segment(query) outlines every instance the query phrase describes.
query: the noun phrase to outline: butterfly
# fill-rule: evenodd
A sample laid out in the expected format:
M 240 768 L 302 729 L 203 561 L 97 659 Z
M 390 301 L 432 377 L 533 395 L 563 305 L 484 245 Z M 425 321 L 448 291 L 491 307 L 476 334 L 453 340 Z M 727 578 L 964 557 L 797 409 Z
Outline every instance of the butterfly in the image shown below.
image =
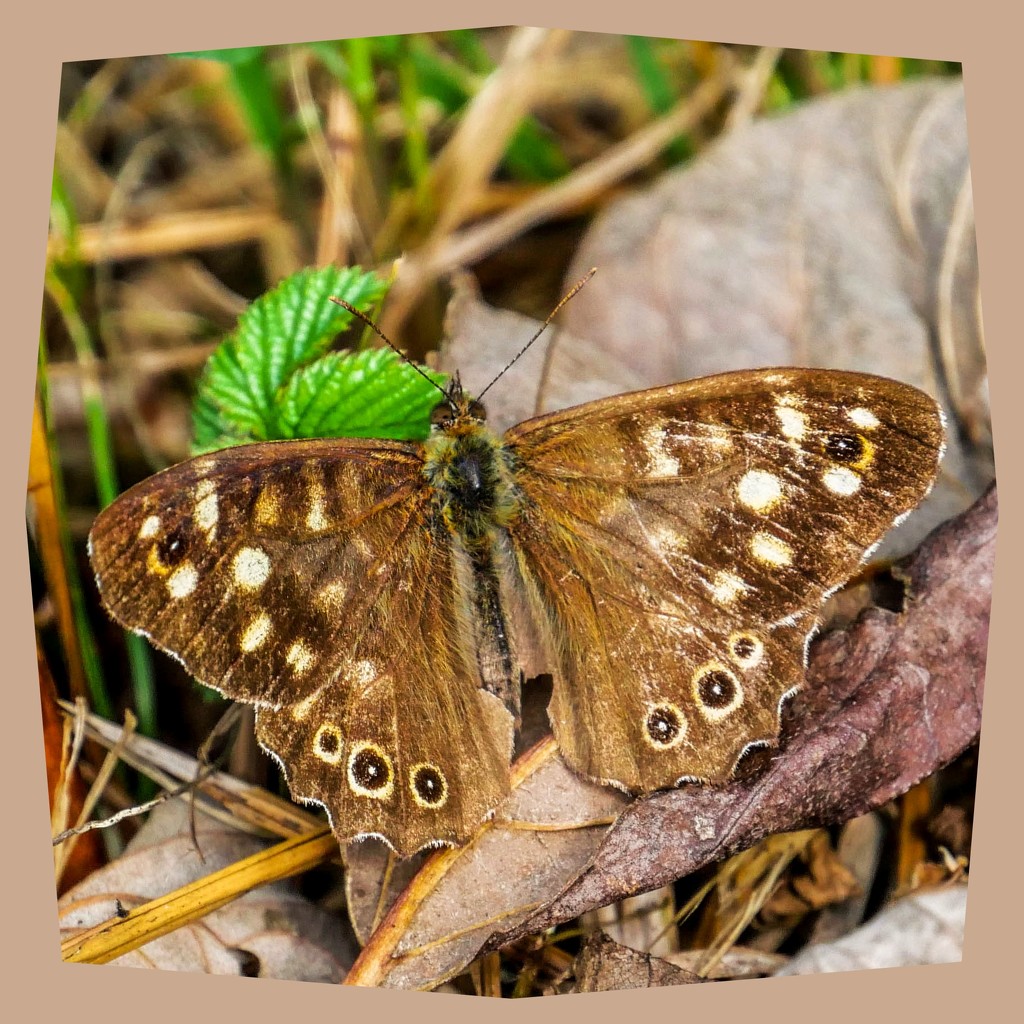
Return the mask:
M 807 649 L 824 598 L 847 580 L 884 534 L 923 499 L 933 483 L 943 448 L 943 416 L 933 399 L 909 385 L 862 373 L 778 367 L 734 372 L 607 398 L 527 420 L 498 435 L 487 426 L 484 408 L 453 378 L 433 412 L 431 436 L 423 442 L 339 439 L 262 442 L 199 456 L 141 481 L 99 514 L 90 534 L 89 550 L 103 604 L 114 618 L 178 659 L 201 683 L 256 707 L 257 739 L 282 765 L 293 797 L 325 806 L 339 842 L 375 834 L 404 857 L 426 846 L 464 843 L 505 800 L 524 669 L 538 662 L 554 678 L 549 718 L 562 757 L 580 776 L 643 794 L 691 780 L 724 782 L 749 748 L 778 742 L 781 703 L 802 684 Z

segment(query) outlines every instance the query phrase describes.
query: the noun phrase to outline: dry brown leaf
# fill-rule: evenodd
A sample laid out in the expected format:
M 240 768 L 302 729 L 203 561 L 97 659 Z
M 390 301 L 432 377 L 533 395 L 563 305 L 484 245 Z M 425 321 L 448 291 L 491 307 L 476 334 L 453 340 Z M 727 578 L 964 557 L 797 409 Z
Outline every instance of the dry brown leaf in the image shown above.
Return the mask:
M 578 956 L 575 965 L 576 983 L 574 992 L 595 992 L 699 983 L 704 980 L 692 972 L 663 960 L 619 944 L 603 933 L 597 933 L 589 939 Z
M 345 885 L 346 901 L 350 922 L 360 943 L 365 945 L 389 908 L 408 885 L 430 855 L 426 850 L 403 860 L 398 859 L 387 845 L 373 836 L 354 842 L 342 848 L 345 868 Z
M 956 805 L 945 805 L 927 825 L 928 833 L 934 842 L 947 848 L 954 857 L 967 856 L 970 851 L 972 835 L 972 822 L 965 809 Z
M 432 855 L 369 941 L 345 983 L 405 988 L 429 988 L 460 972 L 476 955 L 482 944 L 496 929 L 517 925 L 553 898 L 590 863 L 613 819 L 628 801 L 616 790 L 586 782 L 565 767 L 550 739 L 523 756 L 514 766 L 512 795 L 493 823 L 487 823 L 469 845 Z
M 814 925 L 811 942 L 830 942 L 848 933 L 862 921 L 880 860 L 884 830 L 877 812 L 856 817 L 843 827 L 837 845 L 837 854 L 852 875 L 857 887 L 843 902 L 824 908 Z
M 788 957 L 775 953 L 749 948 L 735 946 L 724 953 L 719 962 L 707 973 L 706 980 L 713 981 L 770 976 L 790 961 Z M 697 949 L 668 954 L 663 958 L 670 963 L 695 973 L 706 958 L 707 950 Z
M 803 854 L 803 859 L 806 863 L 807 874 L 799 874 L 792 878 L 789 888 L 778 891 L 764 908 L 762 915 L 767 922 L 774 922 L 792 915 L 801 917 L 811 911 L 818 910 L 831 904 L 841 903 L 857 892 L 857 883 L 852 873 L 841 861 L 826 832 L 820 831 L 814 836 Z
M 354 956 L 337 919 L 318 909 L 286 882 L 255 889 L 192 925 L 173 932 L 111 962 L 123 965 L 211 973 L 241 974 L 297 980 L 340 981 Z M 158 806 L 122 855 L 66 893 L 57 904 L 62 940 L 264 848 L 264 841 L 198 815 L 196 821 L 201 854 L 193 847 L 188 829 L 189 804 L 181 798 Z
M 637 895 L 587 913 L 580 920 L 585 931 L 601 931 L 610 939 L 622 945 L 660 957 L 679 951 L 679 934 L 675 924 L 676 909 L 674 889 L 671 885 Z
M 499 432 L 542 411 L 557 409 L 645 386 L 641 359 L 636 370 L 626 366 L 613 354 L 608 355 L 584 337 L 570 335 L 565 327 L 556 322 L 529 348 L 497 387 L 487 393 L 488 423 Z M 541 325 L 531 318 L 513 311 L 493 309 L 481 300 L 474 279 L 466 273 L 454 278 L 454 293 L 447 311 L 445 329 L 447 341 L 440 358 L 441 367 L 449 372 L 458 371 L 465 386 L 473 393 L 479 393 L 519 352 Z M 587 302 L 593 285 L 592 281 L 572 302 Z

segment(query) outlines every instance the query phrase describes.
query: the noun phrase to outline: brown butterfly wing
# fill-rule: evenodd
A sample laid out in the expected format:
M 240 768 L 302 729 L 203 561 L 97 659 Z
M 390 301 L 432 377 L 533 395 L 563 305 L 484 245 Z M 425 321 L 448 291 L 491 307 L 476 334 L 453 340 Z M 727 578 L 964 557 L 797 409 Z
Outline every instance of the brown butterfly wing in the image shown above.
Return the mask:
M 412 444 L 331 440 L 253 444 L 194 459 L 141 482 L 99 515 L 90 536 L 90 552 L 103 602 L 115 619 L 178 658 L 199 681 L 229 696 L 258 705 L 258 738 L 283 762 L 293 796 L 325 804 L 339 838 L 380 834 L 403 856 L 433 842 L 462 842 L 507 793 L 511 720 L 492 697 L 480 691 L 475 655 L 460 639 L 461 606 L 449 537 L 432 526 L 430 496 L 422 475 L 422 450 Z
M 671 786 L 682 778 L 725 780 L 748 745 L 776 742 L 781 699 L 802 683 L 806 641 L 825 595 L 848 579 L 892 524 L 921 500 L 934 480 L 943 445 L 942 415 L 931 398 L 908 386 L 866 374 L 791 369 L 734 373 L 604 400 L 520 424 L 506 434 L 524 499 L 523 511 L 509 529 L 516 568 L 555 661 L 555 688 L 549 716 L 566 762 L 584 775 L 640 792 Z

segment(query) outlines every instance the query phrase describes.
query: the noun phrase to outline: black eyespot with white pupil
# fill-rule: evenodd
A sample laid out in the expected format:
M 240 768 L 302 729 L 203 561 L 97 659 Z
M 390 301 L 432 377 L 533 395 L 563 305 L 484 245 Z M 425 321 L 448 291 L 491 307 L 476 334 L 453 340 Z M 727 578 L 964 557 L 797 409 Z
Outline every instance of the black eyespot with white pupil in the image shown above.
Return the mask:
M 858 434 L 833 433 L 828 436 L 824 443 L 825 453 L 835 462 L 847 464 L 857 463 L 863 457 L 865 449 L 864 441 Z
M 413 770 L 411 780 L 412 788 L 419 804 L 433 808 L 443 805 L 447 797 L 447 785 L 441 772 L 434 765 L 419 765 Z
M 350 772 L 354 781 L 362 788 L 369 791 L 376 791 L 385 788 L 390 780 L 391 769 L 386 760 L 378 753 L 371 749 L 365 748 L 358 751 L 353 757 L 350 764 Z
M 156 553 L 159 560 L 164 566 L 172 567 L 181 563 L 185 558 L 193 538 L 193 531 L 189 522 L 183 522 L 157 540 L 156 545 Z
M 726 672 L 719 670 L 710 670 L 702 675 L 698 682 L 698 696 L 705 707 L 714 710 L 720 710 L 729 706 L 735 699 L 737 690 L 736 683 Z
M 654 747 L 661 749 L 666 749 L 676 745 L 682 739 L 686 729 L 686 722 L 679 710 L 672 705 L 663 704 L 650 709 L 644 724 L 647 736 Z

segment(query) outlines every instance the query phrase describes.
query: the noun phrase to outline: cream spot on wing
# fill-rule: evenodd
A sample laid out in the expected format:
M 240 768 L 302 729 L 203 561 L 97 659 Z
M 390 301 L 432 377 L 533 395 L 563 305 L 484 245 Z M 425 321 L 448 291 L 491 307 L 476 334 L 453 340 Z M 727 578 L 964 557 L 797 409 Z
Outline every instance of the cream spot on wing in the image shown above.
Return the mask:
M 340 729 L 332 723 L 324 723 L 319 728 L 313 739 L 313 753 L 320 759 L 329 764 L 336 764 L 341 760 L 343 749 L 342 737 Z
M 243 652 L 250 653 L 256 650 L 264 643 L 271 633 L 272 625 L 270 617 L 265 612 L 261 612 L 252 619 L 246 627 L 240 639 L 240 646 Z
M 159 516 L 154 515 L 150 515 L 141 525 L 138 535 L 139 539 L 151 539 L 159 533 L 161 522 Z
M 726 428 L 715 425 L 707 425 L 704 430 L 701 440 L 718 448 L 723 449 L 731 448 L 733 443 L 732 436 Z
M 216 466 L 216 459 L 211 455 L 207 455 L 196 458 L 191 465 L 195 472 L 201 476 L 213 470 Z
M 366 659 L 354 662 L 350 671 L 350 676 L 353 682 L 359 685 L 366 685 L 376 679 L 378 675 L 378 669 L 375 663 Z
M 875 414 L 869 409 L 862 407 L 858 407 L 847 411 L 847 417 L 857 426 L 866 430 L 872 430 L 877 428 L 880 424 L 880 422 Z
M 270 575 L 271 565 L 269 556 L 261 549 L 252 547 L 242 547 L 236 554 L 232 563 L 232 572 L 236 584 L 244 589 L 253 590 L 260 588 L 266 581 Z
M 719 603 L 727 604 L 733 601 L 750 587 L 739 577 L 727 570 L 720 570 L 716 574 L 711 586 L 712 593 Z
M 286 653 L 286 663 L 299 675 L 303 674 L 311 667 L 315 660 L 314 654 L 303 641 L 294 641 Z
M 763 532 L 758 532 L 751 538 L 750 549 L 754 557 L 763 563 L 774 566 L 780 567 L 789 565 L 792 561 L 792 549 L 776 536 Z
M 664 524 L 660 524 L 650 531 L 649 536 L 654 546 L 662 557 L 671 557 L 684 551 L 687 545 L 687 539 L 684 534 Z
M 785 396 L 776 403 L 775 413 L 780 423 L 782 434 L 794 442 L 799 442 L 805 437 L 808 427 L 808 422 L 806 414 L 787 403 Z
M 209 541 L 213 539 L 219 517 L 218 499 L 215 486 L 211 480 L 205 479 L 199 482 L 196 488 L 196 497 L 195 516 L 197 524 L 206 534 Z
M 861 476 L 849 469 L 844 467 L 828 469 L 824 474 L 822 478 L 825 485 L 830 491 L 841 496 L 850 496 L 857 492 L 861 485 Z
M 292 706 L 290 710 L 291 715 L 294 720 L 300 721 L 305 719 L 314 705 L 316 704 L 320 696 L 320 691 L 318 690 L 311 695 Z
M 325 499 L 323 487 L 319 480 L 315 480 L 310 485 L 308 491 L 308 509 L 306 519 L 307 526 L 314 531 L 321 531 L 327 529 L 330 524 L 325 511 Z
M 778 477 L 770 473 L 759 470 L 751 470 L 744 474 L 737 486 L 737 496 L 740 502 L 756 512 L 765 512 L 778 503 L 782 497 L 782 488 Z
M 318 591 L 314 600 L 316 604 L 326 611 L 337 611 L 343 606 L 347 590 L 342 582 L 335 581 L 327 584 Z
M 280 514 L 280 503 L 276 495 L 268 488 L 263 488 L 259 493 L 255 501 L 254 515 L 257 525 L 263 526 L 274 525 L 278 522 Z
M 171 597 L 176 600 L 189 596 L 196 588 L 198 581 L 198 572 L 191 563 L 186 562 L 174 570 L 167 578 L 166 583 L 168 591 Z
M 643 440 L 650 462 L 652 476 L 677 476 L 680 468 L 679 461 L 667 449 L 665 444 L 667 435 L 665 428 L 657 423 L 648 427 L 643 436 Z

